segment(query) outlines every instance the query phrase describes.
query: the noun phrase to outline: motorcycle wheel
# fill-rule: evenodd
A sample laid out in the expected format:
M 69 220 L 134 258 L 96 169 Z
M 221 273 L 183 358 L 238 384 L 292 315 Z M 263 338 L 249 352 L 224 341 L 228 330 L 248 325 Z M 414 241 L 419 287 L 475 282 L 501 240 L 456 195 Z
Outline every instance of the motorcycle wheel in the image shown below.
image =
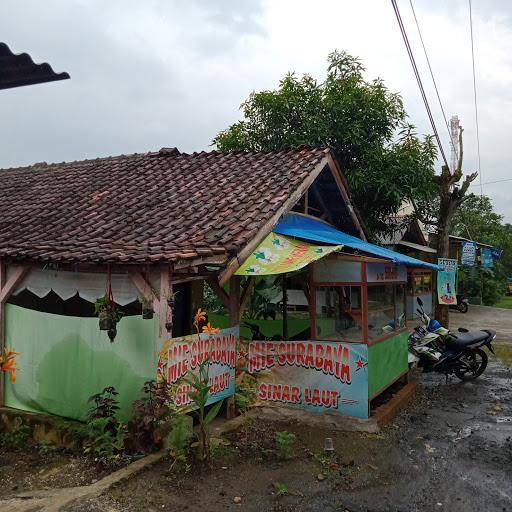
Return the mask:
M 468 304 L 464 302 L 463 302 L 457 306 L 457 309 L 462 313 L 467 313 L 468 311 Z
M 478 348 L 474 350 L 468 350 L 461 356 L 460 361 L 466 364 L 464 365 L 459 365 L 454 370 L 455 375 L 462 381 L 472 381 L 479 377 L 486 369 L 488 362 L 488 355 L 481 349 Z

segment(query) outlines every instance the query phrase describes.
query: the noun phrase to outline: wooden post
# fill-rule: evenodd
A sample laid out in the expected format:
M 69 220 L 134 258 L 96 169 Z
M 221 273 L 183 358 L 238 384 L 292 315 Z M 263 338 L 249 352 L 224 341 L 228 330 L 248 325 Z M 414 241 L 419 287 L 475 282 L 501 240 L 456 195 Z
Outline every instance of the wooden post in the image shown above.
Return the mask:
M 239 325 L 240 321 L 240 276 L 232 275 L 229 281 L 229 306 L 228 310 L 229 314 L 229 323 L 230 327 L 235 327 Z M 226 419 L 230 419 L 236 416 L 234 395 L 226 399 Z
M 161 268 L 160 279 L 160 294 L 159 307 L 160 329 L 160 336 L 163 340 L 172 336 L 172 327 L 168 332 L 166 325 L 169 321 L 172 325 L 172 310 L 169 306 L 167 301 L 172 293 L 172 272 L 170 267 L 166 265 Z
M 241 296 L 240 305 L 239 318 L 240 320 L 245 311 L 247 304 L 250 299 L 254 285 L 255 281 L 255 277 L 250 275 L 247 279 L 246 284 Z
M 5 304 L 2 300 L 0 303 L 0 353 L 3 353 L 5 346 Z M 4 289 L 6 282 L 7 278 L 6 273 L 6 266 L 4 262 L 0 260 L 0 292 Z M 4 406 L 5 402 L 4 389 L 5 375 L 0 374 L 0 407 Z
M 3 352 L 6 343 L 5 336 L 5 304 L 16 287 L 26 276 L 30 270 L 30 266 L 16 266 L 8 280 L 7 277 L 7 268 L 4 261 L 0 261 L 0 351 Z M 5 404 L 4 388 L 5 377 L 2 373 L 0 376 L 0 407 Z
M 282 276 L 282 314 L 283 318 L 282 323 L 282 330 L 283 340 L 288 340 L 288 322 L 287 307 L 288 303 L 287 294 L 287 276 L 285 272 Z

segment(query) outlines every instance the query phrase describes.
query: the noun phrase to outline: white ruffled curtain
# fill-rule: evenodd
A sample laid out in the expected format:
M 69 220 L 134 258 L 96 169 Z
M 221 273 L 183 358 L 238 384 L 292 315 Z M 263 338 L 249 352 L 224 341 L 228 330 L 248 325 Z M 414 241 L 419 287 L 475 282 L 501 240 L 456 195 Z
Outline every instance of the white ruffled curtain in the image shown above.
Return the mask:
M 46 296 L 52 290 L 65 301 L 78 293 L 80 297 L 93 303 L 99 298 L 104 296 L 106 292 L 107 274 L 48 270 L 40 269 L 32 269 L 26 278 L 21 282 L 13 293 L 14 296 L 26 289 L 41 298 Z M 121 305 L 126 305 L 136 300 L 141 294 L 128 274 L 112 274 L 111 278 L 113 295 L 115 302 Z M 159 277 L 155 274 L 151 279 L 151 284 L 155 290 L 159 290 Z

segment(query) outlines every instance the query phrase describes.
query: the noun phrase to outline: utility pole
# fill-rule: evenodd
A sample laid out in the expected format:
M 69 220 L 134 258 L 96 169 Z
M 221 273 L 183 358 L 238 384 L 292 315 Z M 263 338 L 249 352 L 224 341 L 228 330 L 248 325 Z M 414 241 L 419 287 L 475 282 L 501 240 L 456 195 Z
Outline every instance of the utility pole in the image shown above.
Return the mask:
M 458 147 L 458 140 L 459 136 L 460 122 L 458 116 L 455 115 L 450 118 L 450 125 L 451 147 L 451 155 L 450 168 L 453 173 L 457 167 L 458 156 L 456 148 Z

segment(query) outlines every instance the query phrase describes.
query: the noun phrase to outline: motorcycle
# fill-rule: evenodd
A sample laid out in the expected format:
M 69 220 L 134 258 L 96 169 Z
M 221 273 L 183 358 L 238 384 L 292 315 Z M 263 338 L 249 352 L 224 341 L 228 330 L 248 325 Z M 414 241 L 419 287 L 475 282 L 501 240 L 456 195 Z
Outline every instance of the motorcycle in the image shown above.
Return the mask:
M 490 352 L 494 354 L 492 343 L 496 336 L 496 332 L 492 330 L 470 331 L 459 327 L 457 335 L 444 327 L 436 320 L 432 319 L 424 312 L 422 299 L 416 298 L 419 306 L 417 311 L 424 325 L 417 326 L 408 338 L 408 345 L 409 367 L 415 366 L 422 368 L 424 372 L 438 372 L 446 375 L 455 374 L 460 380 L 469 381 L 478 378 L 486 369 L 488 362 L 488 356 L 482 347 L 487 347 Z
M 469 300 L 461 294 L 456 294 L 457 303 L 449 306 L 450 309 L 454 309 L 457 310 L 462 313 L 467 313 L 469 308 Z

